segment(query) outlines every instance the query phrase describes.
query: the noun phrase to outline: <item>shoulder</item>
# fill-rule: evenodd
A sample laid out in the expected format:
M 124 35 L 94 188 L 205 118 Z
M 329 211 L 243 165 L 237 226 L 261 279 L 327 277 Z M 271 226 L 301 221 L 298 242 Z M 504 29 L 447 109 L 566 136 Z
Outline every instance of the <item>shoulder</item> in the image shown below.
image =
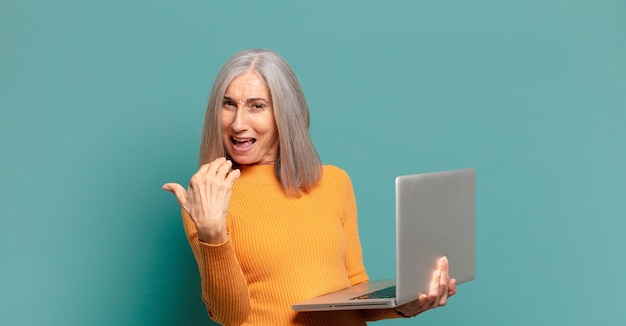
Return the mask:
M 342 185 L 351 184 L 350 178 L 347 172 L 341 168 L 333 165 L 323 165 L 322 183 L 328 183 L 337 185 L 340 184 Z
M 338 167 L 333 165 L 327 164 L 328 165 L 323 165 L 323 176 L 336 177 L 349 177 L 346 171 L 341 168 Z

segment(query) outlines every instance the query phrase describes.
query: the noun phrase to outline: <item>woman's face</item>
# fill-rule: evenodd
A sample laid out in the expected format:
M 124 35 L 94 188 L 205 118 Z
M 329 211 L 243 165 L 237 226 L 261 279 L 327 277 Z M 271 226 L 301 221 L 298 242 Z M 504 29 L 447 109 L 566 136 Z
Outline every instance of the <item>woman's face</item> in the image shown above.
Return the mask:
M 278 132 L 276 126 L 271 95 L 262 78 L 256 72 L 250 72 L 239 76 L 232 81 L 227 88 L 222 102 L 221 117 L 223 140 L 227 152 L 234 161 L 242 165 L 270 164 L 275 162 L 278 151 Z

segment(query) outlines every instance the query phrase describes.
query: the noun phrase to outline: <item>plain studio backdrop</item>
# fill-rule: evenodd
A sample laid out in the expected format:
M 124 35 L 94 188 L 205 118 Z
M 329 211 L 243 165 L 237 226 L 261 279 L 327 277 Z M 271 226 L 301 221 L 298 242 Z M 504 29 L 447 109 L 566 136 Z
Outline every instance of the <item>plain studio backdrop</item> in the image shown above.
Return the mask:
M 626 325 L 625 247 L 626 202 L 626 1 L 312 1 L 186 1 L 4 0 L 0 3 L 0 289 L 0 325 L 211 325 L 201 300 L 198 270 L 183 232 L 176 198 L 160 189 L 164 182 L 174 181 L 186 184 L 195 171 L 202 120 L 211 84 L 219 68 L 233 52 L 250 47 L 272 48 L 285 57 L 299 76 L 311 108 L 312 134 L 323 161 L 344 168 L 352 178 L 357 199 L 365 263 L 371 278 L 394 277 L 394 176 L 474 166 L 477 174 L 477 278 L 462 287 L 448 305 L 410 320 L 385 320 L 375 325 Z

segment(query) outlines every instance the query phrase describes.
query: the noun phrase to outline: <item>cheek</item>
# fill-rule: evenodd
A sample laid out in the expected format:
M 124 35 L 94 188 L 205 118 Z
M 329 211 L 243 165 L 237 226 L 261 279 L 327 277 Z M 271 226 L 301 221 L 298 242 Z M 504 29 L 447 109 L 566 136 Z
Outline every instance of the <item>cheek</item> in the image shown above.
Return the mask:
M 277 129 L 276 126 L 272 126 L 272 130 L 271 128 L 269 132 L 268 130 L 268 135 L 267 139 L 269 140 L 269 147 L 275 150 L 278 148 L 280 140 L 279 139 L 279 134 Z
M 230 126 L 228 114 L 224 112 L 222 112 L 220 116 L 222 136 L 222 140 L 224 144 L 227 144 L 229 140 L 230 136 L 229 135 L 229 128 Z
M 222 132 L 228 132 L 233 121 L 232 112 L 231 112 L 227 110 L 222 110 L 222 111 L 220 115 L 220 121 L 222 128 Z
M 277 137 L 278 132 L 274 117 L 273 115 L 269 115 L 269 116 L 264 117 L 262 123 L 265 133 L 270 134 L 275 137 Z
M 222 130 L 227 130 L 229 126 L 229 120 L 228 113 L 223 111 L 222 111 L 220 115 L 220 119 Z

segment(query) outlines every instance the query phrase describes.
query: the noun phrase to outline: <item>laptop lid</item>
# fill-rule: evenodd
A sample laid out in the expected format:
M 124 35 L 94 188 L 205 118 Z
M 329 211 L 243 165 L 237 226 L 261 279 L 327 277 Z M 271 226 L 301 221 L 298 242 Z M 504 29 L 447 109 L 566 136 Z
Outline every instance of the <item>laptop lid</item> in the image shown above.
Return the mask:
M 475 169 L 463 169 L 402 176 L 396 177 L 396 213 L 397 217 L 396 230 L 396 266 L 397 300 L 400 305 L 417 299 L 419 293 L 427 293 L 434 268 L 439 258 L 445 255 L 448 259 L 450 275 L 460 284 L 473 279 L 475 275 Z

